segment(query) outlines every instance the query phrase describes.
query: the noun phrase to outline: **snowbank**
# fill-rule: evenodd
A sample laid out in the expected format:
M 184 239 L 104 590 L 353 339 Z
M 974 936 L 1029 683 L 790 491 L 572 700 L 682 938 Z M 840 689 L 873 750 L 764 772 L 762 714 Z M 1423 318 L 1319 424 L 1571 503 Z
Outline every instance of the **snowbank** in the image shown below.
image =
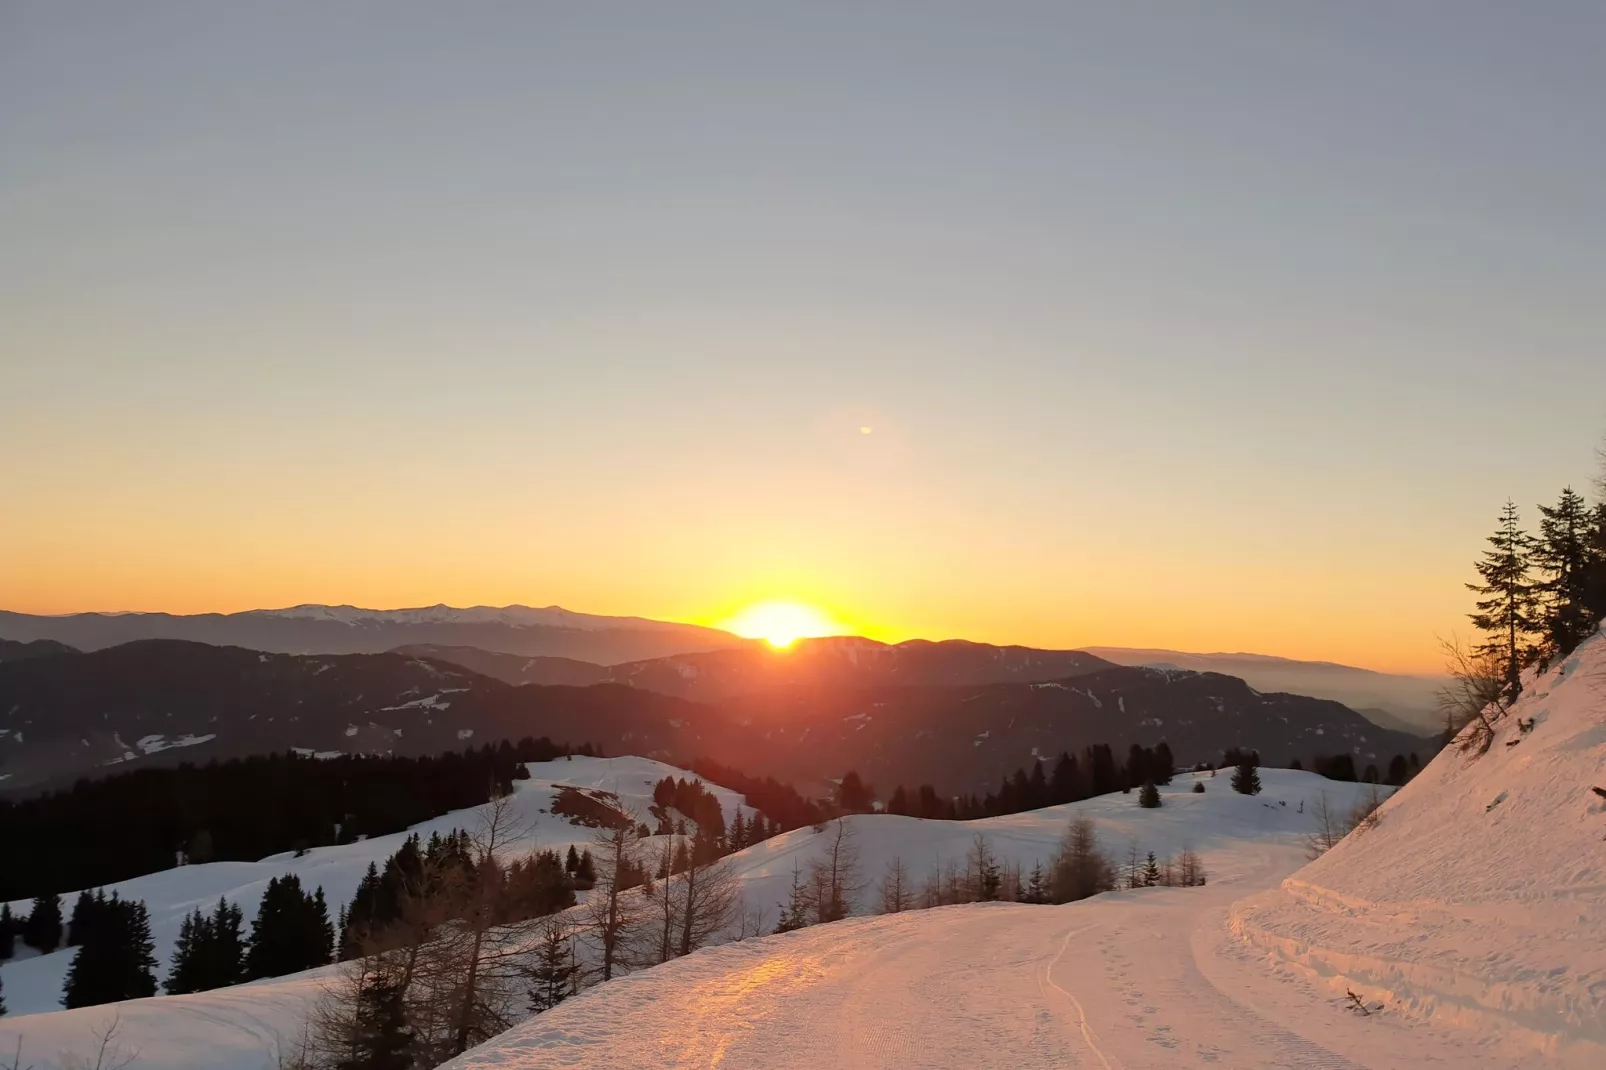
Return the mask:
M 1606 799 L 1591 789 L 1606 786 L 1606 635 L 1597 635 L 1547 673 L 1532 676 L 1487 753 L 1474 757 L 1448 749 L 1382 808 L 1378 826 L 1358 832 L 1275 888 L 1235 907 L 1233 929 L 1277 967 L 1302 973 L 1340 995 L 1347 987 L 1395 1013 L 1523 1039 L 1534 1049 L 1586 1065 L 1606 1065 L 1606 826 Z

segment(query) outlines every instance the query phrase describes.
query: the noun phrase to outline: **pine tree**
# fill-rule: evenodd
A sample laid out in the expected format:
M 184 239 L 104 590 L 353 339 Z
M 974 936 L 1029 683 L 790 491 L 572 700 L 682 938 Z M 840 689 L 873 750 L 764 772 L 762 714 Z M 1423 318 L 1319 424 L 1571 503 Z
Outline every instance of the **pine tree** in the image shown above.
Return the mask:
M 1155 854 L 1151 851 L 1147 855 L 1146 865 L 1143 871 L 1142 884 L 1146 887 L 1154 887 L 1159 885 L 1161 877 Z
M 809 925 L 809 895 L 798 863 L 794 860 L 793 878 L 787 903 L 781 905 L 779 920 L 774 932 L 778 934 L 797 930 Z
M 142 901 L 123 901 L 115 894 L 97 907 L 95 924 L 88 928 L 85 940 L 72 959 L 64 984 L 64 1006 L 69 1009 L 155 995 L 155 961 L 147 909 Z
M 270 879 L 251 928 L 250 943 L 245 959 L 246 980 L 286 975 L 331 962 L 334 937 L 321 887 L 312 896 L 304 893 L 296 874 Z
M 576 991 L 579 969 L 570 937 L 562 922 L 555 918 L 550 918 L 543 924 L 534 965 L 527 970 L 529 1005 L 532 1014 L 539 1014 L 556 1006 Z
M 243 982 L 245 971 L 245 948 L 242 934 L 243 912 L 237 903 L 230 903 L 221 897 L 210 919 L 212 943 L 209 950 L 206 974 L 209 988 L 225 987 Z
M 414 1038 L 407 1017 L 404 983 L 399 979 L 375 972 L 364 976 L 356 1000 L 349 1036 L 344 1040 L 349 1052 L 346 1057 L 334 1063 L 334 1070 L 407 1070 L 415 1064 L 410 1051 Z
M 60 946 L 63 935 L 63 921 L 59 895 L 41 895 L 35 899 L 30 914 L 23 927 L 23 941 L 42 953 L 52 952 Z
M 68 946 L 79 946 L 83 940 L 83 931 L 86 926 L 92 923 L 90 919 L 95 906 L 94 899 L 89 891 L 85 890 L 80 893 L 74 905 L 67 927 L 65 941 Z
M 596 880 L 595 860 L 590 850 L 586 849 L 580 855 L 578 865 L 575 871 L 575 883 L 579 888 L 588 889 L 595 886 Z
M 566 873 L 572 876 L 578 870 L 579 864 L 579 856 L 575 845 L 571 844 L 568 849 L 564 867 Z
M 1244 757 L 1236 767 L 1232 778 L 1231 785 L 1234 791 L 1246 795 L 1258 795 L 1262 789 L 1258 773 L 1256 760 L 1252 757 Z
M 197 908 L 182 921 L 164 988 L 170 994 L 181 994 L 202 991 L 207 987 L 203 978 L 205 970 L 204 959 L 213 942 L 210 920 Z
M 1599 485 L 1603 500 L 1597 503 L 1591 520 L 1589 543 L 1589 560 L 1584 583 L 1584 599 L 1587 618 L 1596 623 L 1606 617 L 1606 474 Z
M 1533 563 L 1539 575 L 1535 588 L 1539 604 L 1536 620 L 1545 656 L 1565 656 L 1593 631 L 1597 620 L 1591 616 L 1589 584 L 1592 570 L 1592 519 L 1584 498 L 1569 487 L 1564 489 L 1556 507 L 1539 507 L 1542 515 L 1539 535 L 1532 548 Z
M 12 914 L 8 903 L 0 903 L 0 962 L 11 958 L 14 953 L 14 942 L 18 929 L 16 921 Z
M 1161 799 L 1154 780 L 1146 780 L 1141 787 L 1139 794 L 1139 802 L 1141 807 L 1148 808 L 1157 808 L 1161 806 Z
M 1491 546 L 1476 567 L 1484 583 L 1467 585 L 1468 589 L 1481 596 L 1470 619 L 1475 627 L 1491 636 L 1478 650 L 1497 656 L 1506 671 L 1506 687 L 1513 696 L 1520 688 L 1520 673 L 1528 658 L 1529 637 L 1535 629 L 1535 589 L 1530 577 L 1533 540 L 1520 528 L 1520 517 L 1514 504 L 1508 500 L 1501 513 L 1496 532 L 1487 539 Z
M 1034 863 L 1026 889 L 1023 895 L 1023 901 L 1035 904 L 1043 904 L 1048 902 L 1049 898 L 1048 878 L 1040 861 Z

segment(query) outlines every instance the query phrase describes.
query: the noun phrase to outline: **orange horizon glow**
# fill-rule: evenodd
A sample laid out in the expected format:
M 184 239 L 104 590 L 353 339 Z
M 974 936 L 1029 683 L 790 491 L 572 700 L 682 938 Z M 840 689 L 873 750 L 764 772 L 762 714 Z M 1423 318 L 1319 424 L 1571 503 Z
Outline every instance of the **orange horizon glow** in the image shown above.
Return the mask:
M 816 607 L 799 601 L 772 599 L 751 605 L 713 626 L 745 638 L 761 639 L 777 650 L 787 649 L 798 639 L 847 634 L 850 630 Z

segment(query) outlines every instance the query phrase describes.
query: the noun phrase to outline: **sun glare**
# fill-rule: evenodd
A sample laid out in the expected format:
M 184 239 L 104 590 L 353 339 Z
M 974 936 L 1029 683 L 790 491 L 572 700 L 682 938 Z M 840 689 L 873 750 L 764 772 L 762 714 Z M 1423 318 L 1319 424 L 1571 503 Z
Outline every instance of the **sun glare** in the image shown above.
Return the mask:
M 748 607 L 719 625 L 723 629 L 744 637 L 764 640 L 777 649 L 784 649 L 800 638 L 826 636 L 840 634 L 843 629 L 824 613 L 814 607 L 792 601 L 768 601 Z

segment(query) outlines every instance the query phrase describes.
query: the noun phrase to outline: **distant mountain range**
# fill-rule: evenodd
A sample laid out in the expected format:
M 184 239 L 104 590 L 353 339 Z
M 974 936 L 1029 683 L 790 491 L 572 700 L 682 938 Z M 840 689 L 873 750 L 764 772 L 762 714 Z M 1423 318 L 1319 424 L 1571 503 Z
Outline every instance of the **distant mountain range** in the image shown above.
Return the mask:
M 46 616 L 0 611 L 0 638 L 23 641 L 54 640 L 87 652 L 143 639 L 176 639 L 280 653 L 376 653 L 411 644 L 469 647 L 524 656 L 571 658 L 604 665 L 717 649 L 752 646 L 753 642 L 716 629 L 633 617 L 612 617 L 577 613 L 557 607 L 535 608 L 523 606 L 454 608 L 442 605 L 417 609 L 374 610 L 345 606 L 303 605 L 283 609 L 246 611 L 232 614 L 98 613 Z
M 919 640 L 890 644 L 854 637 L 801 639 L 784 651 L 763 645 L 695 653 L 604 666 L 557 658 L 525 658 L 473 649 L 418 645 L 397 648 L 399 653 L 445 660 L 512 684 L 572 684 L 617 683 L 700 701 L 717 701 L 784 688 L 824 688 L 888 686 L 948 686 L 1055 680 L 1113 667 L 1111 663 L 1083 651 L 1053 651 L 1014 646 L 1002 647 L 957 640 L 937 642 Z
M 1249 653 L 1189 653 L 1172 650 L 1088 646 L 1087 651 L 1115 664 L 1178 668 L 1236 676 L 1259 691 L 1283 691 L 1332 699 L 1357 709 L 1382 727 L 1418 733 L 1435 733 L 1443 728 L 1443 717 L 1439 710 L 1438 693 L 1446 681 L 1439 677 L 1385 673 L 1335 663 L 1302 661 Z
M 1163 739 L 1183 764 L 1215 759 L 1229 746 L 1257 747 L 1269 763 L 1349 751 L 1360 767 L 1431 746 L 1421 738 L 1381 729 L 1337 702 L 1259 691 L 1222 674 L 1111 665 L 1078 652 L 1047 652 L 961 643 L 883 645 L 860 640 L 809 642 L 792 654 L 744 658 L 681 656 L 632 665 L 627 674 L 633 683 L 580 681 L 589 686 L 508 683 L 444 660 L 406 654 L 294 655 L 169 640 L 147 640 L 89 652 L 0 662 L 0 791 L 26 790 L 136 766 L 300 748 L 310 753 L 377 752 L 430 753 L 530 735 L 684 763 L 706 756 L 756 775 L 772 774 L 816 791 L 851 767 L 879 785 L 931 783 L 948 792 L 984 790 L 1016 768 L 1094 743 L 1153 745 Z M 698 700 L 648 687 L 661 682 Z

